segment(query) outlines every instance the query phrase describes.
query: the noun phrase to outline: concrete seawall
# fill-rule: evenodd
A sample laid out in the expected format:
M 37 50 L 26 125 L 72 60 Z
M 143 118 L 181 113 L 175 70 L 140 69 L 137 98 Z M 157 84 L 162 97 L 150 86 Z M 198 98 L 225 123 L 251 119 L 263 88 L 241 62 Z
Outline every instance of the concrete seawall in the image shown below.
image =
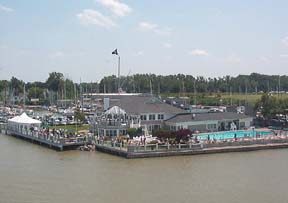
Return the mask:
M 130 152 L 102 145 L 96 145 L 96 150 L 102 152 L 106 153 L 123 157 L 128 159 L 141 158 L 160 157 L 173 156 L 194 155 L 207 154 L 218 153 L 239 152 L 244 152 L 260 150 L 275 149 L 288 148 L 288 143 L 275 143 L 271 144 L 260 145 L 239 146 L 217 147 L 199 149 L 171 150 L 167 150 L 136 152 Z

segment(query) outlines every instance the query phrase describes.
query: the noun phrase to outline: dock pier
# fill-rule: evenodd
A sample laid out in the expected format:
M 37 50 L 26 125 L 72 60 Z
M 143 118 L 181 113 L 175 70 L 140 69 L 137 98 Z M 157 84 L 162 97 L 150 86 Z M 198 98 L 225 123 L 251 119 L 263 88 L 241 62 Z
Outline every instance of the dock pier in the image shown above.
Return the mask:
M 88 140 L 84 137 L 78 137 L 62 138 L 58 138 L 52 135 L 46 135 L 36 132 L 29 132 L 23 133 L 16 131 L 9 130 L 7 135 L 9 135 L 29 141 L 36 144 L 43 145 L 48 147 L 59 151 L 75 149 L 88 143 Z
M 167 145 L 149 144 L 138 146 L 132 145 L 124 146 L 124 147 L 120 145 L 114 146 L 107 142 L 100 142 L 95 145 L 95 149 L 98 151 L 130 159 L 140 158 L 161 157 L 173 156 L 192 155 L 209 154 L 216 153 L 239 152 L 244 152 L 260 150 L 275 149 L 288 148 L 288 137 L 283 138 L 266 140 L 262 139 L 254 139 L 236 142 L 219 143 L 203 144 L 180 144 L 175 146 Z

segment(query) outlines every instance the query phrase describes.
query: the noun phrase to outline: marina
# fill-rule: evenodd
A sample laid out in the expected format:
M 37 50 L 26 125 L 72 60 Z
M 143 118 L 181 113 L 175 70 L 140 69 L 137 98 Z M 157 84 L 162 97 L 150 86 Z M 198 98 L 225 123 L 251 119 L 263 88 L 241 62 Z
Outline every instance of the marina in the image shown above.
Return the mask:
M 0 44 L 0 203 L 172 203 L 288 203 L 288 158 L 288 34 L 286 30 L 288 14 L 288 1 L 162 1 L 103 0 L 75 1 L 4 1 L 0 2 L 1 37 Z
M 242 152 L 268 149 L 287 148 L 288 144 L 287 132 L 283 130 L 256 129 L 253 127 L 246 129 L 226 131 L 200 133 L 197 131 L 193 132 L 188 129 L 180 129 L 177 131 L 164 131 L 164 134 L 160 134 L 153 137 L 150 133 L 147 123 L 161 123 L 160 120 L 145 122 L 142 121 L 144 116 L 129 113 L 117 106 L 115 105 L 92 119 L 90 131 L 80 135 L 67 132 L 50 126 L 51 130 L 40 121 L 29 117 L 24 111 L 22 114 L 9 119 L 7 123 L 0 124 L 0 131 L 5 134 L 14 136 L 31 142 L 37 144 L 61 151 L 65 150 L 78 149 L 85 151 L 98 151 L 122 157 L 129 159 L 172 156 L 193 155 L 232 152 Z M 244 122 L 250 123 L 251 121 L 242 116 L 237 120 L 233 116 L 237 114 L 225 113 L 206 113 L 205 118 L 219 118 L 223 119 L 226 115 L 226 120 L 209 121 L 216 123 L 212 125 L 217 126 L 218 121 L 219 125 L 228 129 L 235 129 L 239 128 L 242 118 Z M 164 105 L 155 100 L 148 99 L 149 103 L 144 104 L 149 108 L 155 105 L 159 106 Z M 181 118 L 180 121 L 184 126 L 187 121 L 182 118 L 191 119 L 190 114 L 180 114 Z M 203 113 L 201 116 L 192 114 L 192 122 L 198 118 L 199 122 L 203 117 Z M 140 100 L 147 100 L 146 96 Z M 161 118 L 160 113 L 156 118 Z M 130 129 L 135 129 L 134 134 Z M 150 113 L 149 119 L 153 118 Z M 211 126 L 208 122 L 207 126 Z

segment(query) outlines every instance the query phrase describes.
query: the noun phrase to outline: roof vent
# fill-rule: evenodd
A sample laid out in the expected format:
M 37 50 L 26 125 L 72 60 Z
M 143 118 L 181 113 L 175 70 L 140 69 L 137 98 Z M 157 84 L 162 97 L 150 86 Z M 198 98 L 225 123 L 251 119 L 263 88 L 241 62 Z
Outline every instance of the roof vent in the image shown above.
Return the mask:
M 193 121 L 196 115 L 194 114 L 192 114 L 192 119 Z

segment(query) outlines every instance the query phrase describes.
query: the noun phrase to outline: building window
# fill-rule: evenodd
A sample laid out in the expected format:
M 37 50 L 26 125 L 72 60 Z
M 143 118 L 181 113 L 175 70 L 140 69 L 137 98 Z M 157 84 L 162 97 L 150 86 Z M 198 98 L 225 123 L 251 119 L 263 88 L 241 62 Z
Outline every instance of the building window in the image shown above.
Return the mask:
M 147 116 L 145 115 L 141 115 L 140 118 L 142 120 L 147 120 Z
M 162 114 L 158 114 L 158 120 L 163 120 L 164 119 L 164 115 Z
M 150 114 L 149 116 L 149 120 L 155 120 L 155 114 Z
M 127 135 L 127 130 L 119 130 L 119 135 Z

